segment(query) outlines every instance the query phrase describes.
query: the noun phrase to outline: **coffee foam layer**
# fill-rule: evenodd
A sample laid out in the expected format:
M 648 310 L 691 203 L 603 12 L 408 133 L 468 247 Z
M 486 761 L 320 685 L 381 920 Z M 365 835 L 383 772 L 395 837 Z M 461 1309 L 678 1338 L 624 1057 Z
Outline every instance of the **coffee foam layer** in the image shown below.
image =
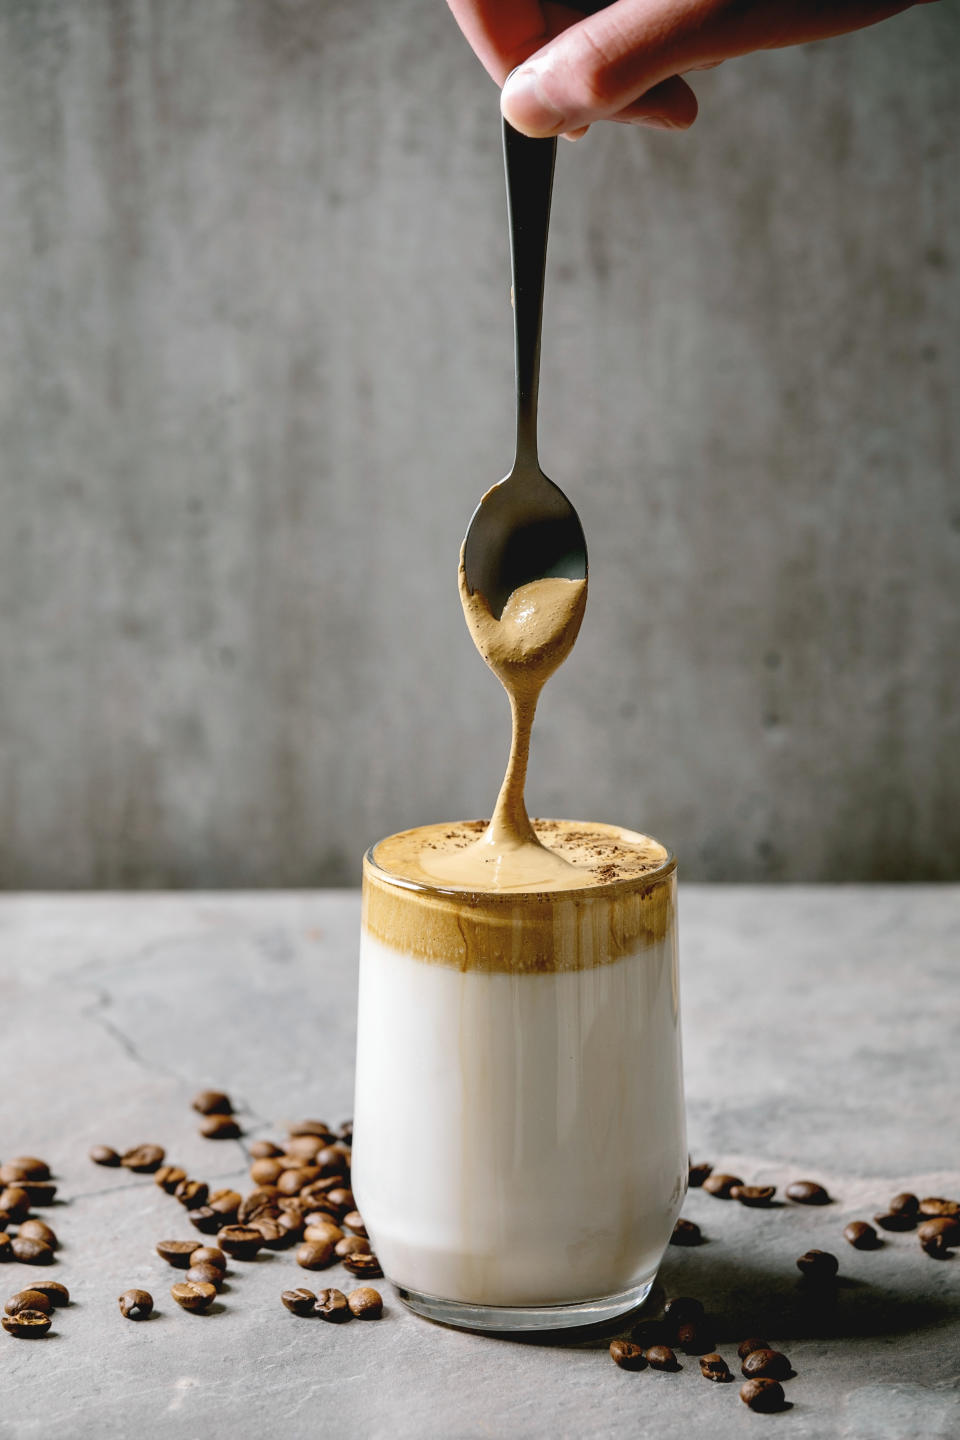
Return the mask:
M 522 973 L 574 970 L 605 964 L 660 943 L 672 921 L 675 904 L 675 862 L 663 846 L 649 837 L 619 827 L 593 822 L 534 820 L 533 826 L 539 840 L 574 867 L 577 885 L 524 891 L 462 888 L 438 882 L 430 872 L 431 857 L 449 855 L 473 845 L 487 822 L 473 821 L 420 827 L 381 840 L 364 862 L 364 926 L 382 943 L 421 960 L 464 970 Z

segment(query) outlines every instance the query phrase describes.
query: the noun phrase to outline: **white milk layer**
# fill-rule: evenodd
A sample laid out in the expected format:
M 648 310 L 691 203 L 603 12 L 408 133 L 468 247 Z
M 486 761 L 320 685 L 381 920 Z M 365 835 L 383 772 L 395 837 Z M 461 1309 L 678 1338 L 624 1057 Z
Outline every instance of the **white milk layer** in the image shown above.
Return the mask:
M 393 1282 L 430 1295 L 480 1305 L 563 1304 L 615 1295 L 653 1276 L 684 1198 L 687 1173 L 675 937 L 609 964 L 564 973 L 509 974 L 459 970 L 409 957 L 362 932 L 353 1188 L 384 1272 Z

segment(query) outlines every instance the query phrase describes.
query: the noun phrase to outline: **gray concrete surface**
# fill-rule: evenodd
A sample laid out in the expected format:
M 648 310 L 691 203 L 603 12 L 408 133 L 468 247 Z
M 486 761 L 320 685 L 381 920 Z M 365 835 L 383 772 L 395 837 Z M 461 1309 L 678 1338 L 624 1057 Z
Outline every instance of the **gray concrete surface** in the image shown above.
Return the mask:
M 640 1435 L 728 1440 L 762 1431 L 809 1440 L 949 1440 L 960 1432 L 960 1258 L 938 1263 L 921 1254 L 914 1234 L 892 1236 L 878 1253 L 853 1252 L 839 1234 L 849 1218 L 870 1216 L 897 1190 L 960 1194 L 951 1062 L 959 1050 L 956 962 L 960 937 L 960 888 L 685 887 L 681 900 L 681 959 L 691 1151 L 758 1182 L 819 1177 L 836 1197 L 829 1209 L 751 1211 L 691 1191 L 683 1212 L 701 1223 L 708 1242 L 697 1250 L 667 1252 L 661 1294 L 698 1294 L 716 1317 L 720 1350 L 733 1359 L 737 1341 L 759 1331 L 789 1354 L 797 1374 L 787 1387 L 792 1408 L 775 1419 L 748 1414 L 733 1387 L 707 1384 L 691 1360 L 678 1375 L 618 1372 L 598 1336 L 525 1344 L 445 1330 L 405 1312 L 389 1291 L 383 1322 L 339 1328 L 295 1319 L 279 1306 L 280 1290 L 305 1278 L 288 1253 L 234 1266 L 217 1312 L 201 1318 L 178 1311 L 167 1295 L 174 1273 L 152 1253 L 156 1239 L 194 1236 L 178 1205 L 149 1179 L 94 1168 L 85 1157 L 89 1144 L 159 1142 L 196 1176 L 242 1185 L 247 1170 L 243 1143 L 200 1140 L 188 1100 L 202 1083 L 227 1087 L 242 1104 L 246 1143 L 310 1112 L 335 1122 L 350 1114 L 359 902 L 356 894 L 0 897 L 0 960 L 5 978 L 0 1037 L 8 1081 L 0 1090 L 2 1156 L 38 1151 L 55 1166 L 62 1198 L 49 1213 L 64 1243 L 50 1275 L 67 1283 L 75 1302 L 56 1317 L 54 1338 L 31 1343 L 0 1336 L 3 1382 L 1 1440 L 186 1437 L 325 1436 L 332 1440 L 574 1440 Z M 811 1312 L 802 1301 L 794 1259 L 812 1245 L 838 1253 L 843 1280 L 835 1307 Z M 157 1318 L 138 1326 L 121 1319 L 115 1297 L 130 1284 L 148 1288 L 157 1299 Z M 0 1268 L 5 1298 L 37 1273 L 14 1263 Z
M 472 505 L 510 462 L 512 365 L 497 97 L 440 1 L 203 0 L 0 0 L 0 886 L 11 888 L 353 884 L 362 848 L 393 828 L 489 812 L 505 754 L 506 703 L 470 647 L 455 596 L 456 551 Z M 836 42 L 748 58 L 695 77 L 702 119 L 685 137 L 613 127 L 560 150 L 544 342 L 543 461 L 581 508 L 591 548 L 592 594 L 579 648 L 548 691 L 535 743 L 530 795 L 535 812 L 620 820 L 668 839 L 691 877 L 710 879 L 960 878 L 960 502 L 958 498 L 960 11 L 933 4 Z

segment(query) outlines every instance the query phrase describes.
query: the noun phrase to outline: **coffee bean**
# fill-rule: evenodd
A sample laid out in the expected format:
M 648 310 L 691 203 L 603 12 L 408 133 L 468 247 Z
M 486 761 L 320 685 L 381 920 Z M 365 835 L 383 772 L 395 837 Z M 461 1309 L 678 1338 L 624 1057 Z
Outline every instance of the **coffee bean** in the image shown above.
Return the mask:
M 339 1227 L 331 1223 L 308 1225 L 303 1232 L 304 1240 L 310 1242 L 329 1243 L 335 1245 L 343 1238 L 343 1232 Z
M 26 1218 L 30 1207 L 30 1200 L 27 1190 L 21 1186 L 10 1186 L 3 1189 L 0 1193 L 0 1210 L 5 1211 L 11 1221 L 17 1222 Z
M 677 1328 L 675 1337 L 677 1346 L 685 1353 L 689 1355 L 701 1355 L 712 1350 L 715 1344 L 715 1340 L 707 1325 L 704 1321 L 695 1320 L 682 1323 Z
M 352 1318 L 351 1310 L 347 1303 L 345 1295 L 338 1288 L 323 1289 L 318 1295 L 314 1310 L 317 1315 L 326 1320 L 335 1323 L 341 1323 Z
M 277 1250 L 286 1248 L 294 1243 L 299 1237 L 299 1227 L 288 1228 L 283 1225 L 279 1219 L 263 1216 L 250 1223 L 252 1228 L 257 1229 L 261 1235 L 264 1246 L 270 1249 Z
M 1 1230 L 0 1231 L 0 1264 L 13 1259 L 12 1242 L 12 1237 Z
M 233 1107 L 229 1096 L 224 1092 L 213 1090 L 203 1090 L 194 1097 L 191 1103 L 193 1109 L 203 1115 L 223 1114 L 228 1115 L 233 1114 Z
M 8 1315 L 15 1315 L 25 1310 L 36 1310 L 49 1314 L 53 1307 L 48 1297 L 42 1293 L 31 1289 L 27 1289 L 16 1294 L 6 1301 L 3 1311 Z
M 213 1264 L 192 1264 L 187 1270 L 184 1277 L 186 1281 L 194 1283 L 211 1284 L 218 1290 L 224 1282 L 224 1275 L 222 1270 Z
M 192 1265 L 207 1264 L 215 1266 L 223 1272 L 227 1266 L 227 1259 L 225 1254 L 220 1248 L 202 1245 L 194 1251 L 191 1260 Z
M 173 1192 L 176 1199 L 187 1209 L 199 1208 L 207 1203 L 209 1188 L 206 1183 L 190 1179 L 186 1179 L 178 1184 Z
M 342 1215 L 348 1212 L 355 1212 L 356 1206 L 352 1190 L 341 1186 L 337 1186 L 328 1190 L 327 1197 L 328 1202 L 339 1210 Z
M 207 1311 L 218 1294 L 215 1285 L 188 1281 L 184 1281 L 173 1285 L 170 1292 L 173 1299 L 185 1310 L 196 1313 Z
M 647 1361 L 642 1348 L 638 1345 L 629 1341 L 614 1339 L 609 1346 L 609 1352 L 612 1359 L 620 1368 L 631 1371 L 637 1371 L 646 1367 Z M 355 1295 L 363 1292 L 355 1291 Z
M 312 1316 L 317 1299 L 313 1292 L 306 1288 L 284 1290 L 281 1295 L 281 1300 L 284 1306 L 292 1313 L 299 1316 Z
M 92 1162 L 98 1165 L 108 1167 L 118 1167 L 121 1163 L 120 1154 L 113 1148 L 105 1145 L 94 1145 L 89 1152 L 89 1157 Z
M 121 1155 L 121 1165 L 126 1168 L 136 1173 L 151 1173 L 157 1170 L 164 1159 L 165 1155 L 164 1149 L 158 1145 L 148 1144 L 142 1144 L 129 1149 Z
M 337 1131 L 338 1138 L 348 1144 L 352 1144 L 353 1132 L 353 1119 L 342 1122 Z
M 318 1177 L 318 1173 L 315 1167 L 298 1167 L 284 1170 L 277 1180 L 277 1189 L 281 1195 L 290 1196 L 298 1195 L 305 1186 Z
M 777 1380 L 760 1378 L 749 1380 L 741 1386 L 739 1393 L 741 1400 L 753 1410 L 759 1413 L 772 1413 L 782 1409 L 785 1404 L 784 1390 Z
M 284 1231 L 287 1238 L 287 1243 L 293 1243 L 301 1238 L 304 1228 L 302 1220 L 296 1213 L 281 1211 L 276 1218 L 277 1225 Z
M 228 1222 L 228 1217 L 215 1210 L 208 1204 L 188 1211 L 188 1217 L 190 1221 L 202 1234 L 217 1234 Z
M 124 1317 L 133 1320 L 143 1320 L 148 1319 L 152 1312 L 154 1303 L 151 1294 L 141 1289 L 133 1288 L 126 1291 L 117 1298 L 121 1312 Z
M 239 1125 L 232 1116 L 221 1114 L 211 1114 L 204 1118 L 198 1128 L 198 1132 L 202 1137 L 214 1140 L 224 1140 L 238 1138 L 242 1133 Z
M 882 1242 L 872 1226 L 862 1221 L 855 1221 L 848 1224 L 843 1231 L 844 1238 L 855 1248 L 862 1250 L 878 1249 Z
M 275 1158 L 261 1158 L 254 1161 L 249 1170 L 250 1179 L 257 1185 L 275 1183 L 283 1171 L 283 1167 Z
M 314 1162 L 323 1176 L 343 1175 L 349 1167 L 346 1159 L 341 1148 L 334 1146 L 321 1149 L 315 1157 Z
M 278 1193 L 274 1188 L 261 1187 L 246 1196 L 241 1203 L 238 1212 L 239 1223 L 246 1223 L 265 1213 L 270 1214 L 276 1214 Z
M 888 1208 L 888 1213 L 911 1215 L 916 1215 L 919 1208 L 919 1201 L 917 1196 L 910 1192 L 900 1192 L 891 1199 Z
M 268 1140 L 259 1139 L 251 1142 L 248 1147 L 250 1155 L 255 1159 L 264 1159 L 278 1157 L 282 1152 L 281 1147 Z
M 792 1373 L 790 1363 L 786 1356 L 775 1350 L 767 1348 L 752 1351 L 742 1359 L 741 1370 L 744 1377 L 749 1379 L 758 1378 L 781 1380 L 788 1378 Z
M 925 1220 L 919 1225 L 918 1234 L 921 1244 L 938 1238 L 942 1244 L 951 1248 L 960 1245 L 960 1219 L 945 1215 Z
M 3 1329 L 9 1334 L 18 1338 L 40 1338 L 50 1330 L 51 1318 L 49 1314 L 35 1309 L 25 1309 L 14 1315 L 3 1315 L 0 1320 Z
M 655 1345 L 648 1348 L 645 1353 L 645 1357 L 649 1365 L 655 1369 L 665 1371 L 675 1371 L 681 1368 L 672 1348 L 666 1345 Z
M 309 1270 L 316 1270 L 326 1268 L 334 1262 L 333 1246 L 329 1243 L 306 1242 L 297 1247 L 296 1258 L 298 1265 Z
M 744 1182 L 737 1176 L 716 1172 L 712 1172 L 702 1183 L 702 1189 L 716 1198 L 725 1199 L 730 1199 L 732 1190 L 736 1187 L 742 1186 Z
M 344 1230 L 364 1238 L 369 1238 L 362 1217 L 358 1211 L 354 1210 L 343 1215 L 341 1223 Z
M 383 1311 L 383 1300 L 378 1291 L 369 1287 L 358 1287 L 347 1294 L 347 1302 L 350 1309 L 355 1318 L 371 1320 L 381 1318 Z
M 57 1190 L 56 1184 L 52 1182 L 28 1180 L 20 1181 L 22 1188 L 26 1191 L 30 1206 L 44 1206 L 51 1205 L 55 1198 Z
M 830 1281 L 836 1278 L 838 1270 L 838 1262 L 835 1256 L 830 1253 L 813 1248 L 797 1259 L 796 1265 L 806 1279 L 818 1282 Z
M 923 1250 L 929 1257 L 939 1259 L 952 1259 L 952 1252 L 950 1247 L 946 1242 L 942 1234 L 938 1234 L 926 1239 L 921 1239 L 920 1243 Z
M 236 1216 L 242 1200 L 240 1193 L 233 1189 L 225 1188 L 216 1191 L 210 1194 L 208 1201 L 210 1208 L 224 1215 L 232 1218 Z
M 341 1257 L 341 1262 L 344 1268 L 354 1275 L 360 1278 L 380 1278 L 383 1274 L 379 1260 L 371 1251 L 366 1253 L 352 1253 Z
M 175 1165 L 162 1165 L 156 1172 L 154 1178 L 156 1184 L 170 1194 L 174 1194 L 178 1185 L 188 1178 L 185 1170 Z
M 14 1222 L 8 1212 L 0 1210 L 0 1233 L 7 1229 L 8 1225 Z
M 253 1260 L 263 1244 L 263 1238 L 259 1231 L 248 1226 L 235 1225 L 225 1227 L 218 1233 L 218 1243 L 221 1249 L 235 1259 L 246 1261 Z
M 33 1281 L 31 1289 L 45 1296 L 55 1308 L 63 1307 L 69 1304 L 70 1296 L 67 1287 L 59 1282 L 44 1279 Z
M 0 1165 L 0 1184 L 6 1185 L 18 1183 L 25 1180 L 46 1181 L 50 1180 L 50 1170 L 48 1164 L 41 1159 L 31 1156 L 20 1156 L 12 1159 Z
M 19 1235 L 12 1240 L 11 1245 L 13 1257 L 22 1263 L 34 1265 L 44 1265 L 52 1263 L 54 1259 L 54 1249 L 44 1241 L 30 1236 L 23 1236 Z
M 350 1255 L 370 1253 L 370 1241 L 358 1236 L 346 1236 L 335 1243 L 335 1254 L 341 1259 Z
M 155 1247 L 158 1255 L 175 1268 L 187 1269 L 191 1263 L 191 1257 L 200 1247 L 200 1241 L 162 1240 Z
M 956 1218 L 960 1217 L 960 1202 L 953 1200 L 937 1197 L 928 1197 L 920 1200 L 918 1208 L 920 1216 L 933 1218 L 940 1217 L 951 1217 Z
M 700 1367 L 702 1376 L 712 1381 L 722 1383 L 732 1381 L 733 1377 L 725 1359 L 717 1353 L 700 1356 Z
M 900 1212 L 892 1212 L 888 1213 L 881 1213 L 874 1216 L 874 1223 L 886 1231 L 895 1232 L 905 1232 L 915 1229 L 917 1224 L 917 1218 L 915 1214 Z
M 288 1136 L 295 1137 L 305 1135 L 318 1135 L 328 1140 L 334 1139 L 334 1135 L 329 1126 L 324 1121 L 316 1120 L 304 1120 L 288 1126 Z
M 328 1201 L 326 1197 L 322 1196 L 318 1198 L 312 1198 L 310 1202 L 310 1208 L 305 1212 L 303 1217 L 305 1225 L 322 1224 L 335 1224 L 339 1218 L 340 1208 L 333 1202 Z
M 22 1237 L 28 1237 L 42 1240 L 54 1249 L 59 1248 L 59 1240 L 54 1230 L 44 1222 L 35 1218 L 24 1220 L 20 1225 L 18 1234 Z
M 312 1161 L 318 1152 L 325 1147 L 325 1138 L 317 1135 L 300 1135 L 289 1138 L 286 1147 L 286 1154 L 297 1157 L 299 1161 Z
M 740 1185 L 732 1188 L 730 1197 L 748 1208 L 768 1208 L 776 1192 L 776 1186 L 756 1186 Z
M 695 1164 L 690 1160 L 688 1171 L 688 1183 L 690 1188 L 698 1188 L 702 1186 L 704 1182 L 712 1172 L 712 1165 L 708 1163 L 699 1163 Z
M 806 1180 L 792 1182 L 787 1185 L 785 1193 L 790 1200 L 798 1204 L 819 1206 L 831 1203 L 829 1194 L 823 1186 L 817 1182 Z
M 698 1298 L 683 1296 L 678 1296 L 667 1301 L 663 1310 L 664 1319 L 668 1324 L 674 1327 L 681 1324 L 701 1320 L 704 1315 L 704 1305 Z
M 738 1345 L 737 1350 L 738 1357 L 743 1360 L 750 1354 L 757 1351 L 771 1349 L 767 1340 L 755 1337 L 751 1337 L 744 1340 Z
M 672 1246 L 689 1247 L 700 1245 L 704 1241 L 700 1227 L 694 1222 L 684 1218 L 679 1218 L 675 1223 L 669 1242 Z

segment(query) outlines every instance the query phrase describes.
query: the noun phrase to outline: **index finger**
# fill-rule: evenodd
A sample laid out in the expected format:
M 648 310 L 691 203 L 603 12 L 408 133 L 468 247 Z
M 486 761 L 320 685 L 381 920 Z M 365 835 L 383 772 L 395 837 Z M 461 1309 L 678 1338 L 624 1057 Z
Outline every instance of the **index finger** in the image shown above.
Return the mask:
M 535 0 L 446 0 L 463 34 L 488 73 L 500 86 L 511 71 L 565 29 L 584 18 L 584 10 Z

